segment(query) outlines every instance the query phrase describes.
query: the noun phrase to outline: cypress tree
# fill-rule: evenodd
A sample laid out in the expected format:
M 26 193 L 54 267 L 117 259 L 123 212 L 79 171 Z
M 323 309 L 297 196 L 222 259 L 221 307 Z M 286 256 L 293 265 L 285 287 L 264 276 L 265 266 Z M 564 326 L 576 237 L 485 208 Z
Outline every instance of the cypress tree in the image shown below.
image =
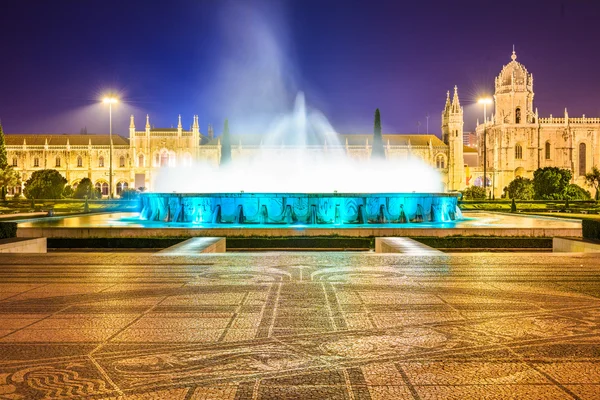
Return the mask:
M 379 159 L 385 157 L 385 150 L 384 152 L 382 133 L 380 112 L 378 108 L 375 110 L 374 121 L 374 129 L 371 158 L 373 159 L 377 158 Z
M 231 160 L 231 142 L 229 128 L 228 119 L 225 119 L 224 126 L 221 143 L 221 160 L 219 164 L 224 165 L 228 164 Z
M 8 165 L 7 153 L 5 143 L 5 139 L 1 123 L 0 124 L 0 169 L 4 170 Z

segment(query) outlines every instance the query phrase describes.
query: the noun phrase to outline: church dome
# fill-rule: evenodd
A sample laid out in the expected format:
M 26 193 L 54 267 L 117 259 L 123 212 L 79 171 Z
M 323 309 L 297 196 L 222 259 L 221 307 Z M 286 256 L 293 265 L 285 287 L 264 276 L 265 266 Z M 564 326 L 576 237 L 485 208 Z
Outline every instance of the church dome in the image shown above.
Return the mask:
M 513 90 L 518 91 L 531 91 L 532 89 L 533 80 L 532 76 L 522 64 L 516 61 L 517 56 L 514 49 L 511 58 L 511 62 L 505 65 L 496 80 L 496 93 L 508 92 Z

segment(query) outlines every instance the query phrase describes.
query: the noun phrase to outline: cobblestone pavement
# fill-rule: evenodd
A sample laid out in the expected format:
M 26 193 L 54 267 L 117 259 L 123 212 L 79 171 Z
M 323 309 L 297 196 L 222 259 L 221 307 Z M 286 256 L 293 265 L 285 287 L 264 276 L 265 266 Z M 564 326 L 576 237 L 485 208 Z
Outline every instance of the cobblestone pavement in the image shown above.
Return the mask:
M 423 257 L 350 253 L 277 253 L 210 255 L 193 257 L 158 257 L 148 254 L 92 253 L 53 253 L 42 255 L 0 255 L 0 399 L 339 399 L 600 399 L 600 257 L 592 255 L 527 254 L 464 254 Z

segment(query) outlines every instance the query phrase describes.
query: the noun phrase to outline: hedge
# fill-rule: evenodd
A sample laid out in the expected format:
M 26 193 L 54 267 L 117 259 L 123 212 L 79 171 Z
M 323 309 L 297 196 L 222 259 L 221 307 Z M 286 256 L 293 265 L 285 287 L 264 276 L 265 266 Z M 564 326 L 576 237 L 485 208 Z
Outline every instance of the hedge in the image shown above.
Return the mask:
M 12 238 L 16 237 L 17 231 L 17 223 L 13 222 L 0 222 L 0 239 L 8 238 Z
M 600 220 L 583 219 L 582 222 L 582 235 L 584 239 L 600 239 Z

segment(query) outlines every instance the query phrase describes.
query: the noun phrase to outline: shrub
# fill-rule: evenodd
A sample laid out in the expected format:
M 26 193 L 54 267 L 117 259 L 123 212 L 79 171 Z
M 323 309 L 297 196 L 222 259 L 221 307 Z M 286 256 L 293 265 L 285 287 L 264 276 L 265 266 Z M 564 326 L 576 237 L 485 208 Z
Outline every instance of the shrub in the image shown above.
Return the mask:
M 570 200 L 588 200 L 592 198 L 590 192 L 579 186 L 575 184 L 569 184 L 565 189 L 564 195 L 565 199 Z
M 564 199 L 566 189 L 570 182 L 572 175 L 570 170 L 556 167 L 546 167 L 537 169 L 534 173 L 533 185 L 534 191 L 534 198 L 537 200 L 553 200 Z
M 17 223 L 11 222 L 0 222 L 0 239 L 8 238 L 12 238 L 16 237 L 17 229 Z
M 64 197 L 62 198 L 69 198 L 73 197 L 74 192 L 73 188 L 69 185 L 66 185 L 63 190 L 62 196 Z
M 582 235 L 584 239 L 591 239 L 600 240 L 600 221 L 596 220 L 592 220 L 584 219 L 582 222 Z
M 524 200 L 529 200 L 533 199 L 534 195 L 534 190 L 533 183 L 530 179 L 521 177 L 517 177 L 504 189 L 509 198 L 513 199 Z
M 486 199 L 486 195 L 485 190 L 483 187 L 477 186 L 471 186 L 461 192 L 463 196 L 463 199 L 468 200 L 482 200 Z

